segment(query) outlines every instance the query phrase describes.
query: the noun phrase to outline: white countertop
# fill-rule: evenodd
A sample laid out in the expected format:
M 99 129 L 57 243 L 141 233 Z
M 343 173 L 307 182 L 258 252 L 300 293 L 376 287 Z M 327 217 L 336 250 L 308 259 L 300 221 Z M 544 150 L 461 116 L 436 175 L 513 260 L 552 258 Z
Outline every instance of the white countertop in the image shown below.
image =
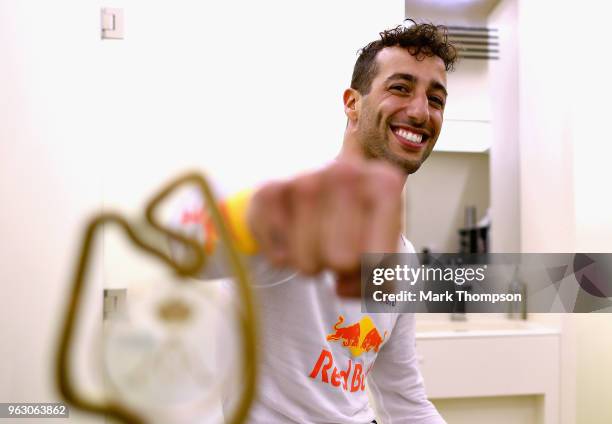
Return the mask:
M 418 319 L 416 323 L 416 339 L 452 338 L 483 337 L 518 336 L 559 335 L 561 330 L 557 327 L 544 325 L 522 320 L 497 319 L 491 320 L 466 320 L 468 321 L 434 320 L 428 321 Z

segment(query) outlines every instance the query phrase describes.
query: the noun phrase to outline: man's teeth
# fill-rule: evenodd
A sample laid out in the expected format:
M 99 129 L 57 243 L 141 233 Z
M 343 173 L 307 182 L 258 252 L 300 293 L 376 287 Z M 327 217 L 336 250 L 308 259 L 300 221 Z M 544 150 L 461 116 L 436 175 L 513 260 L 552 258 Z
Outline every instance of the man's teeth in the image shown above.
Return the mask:
M 398 129 L 394 132 L 403 138 L 415 143 L 421 143 L 423 138 L 422 134 L 418 134 L 402 129 Z

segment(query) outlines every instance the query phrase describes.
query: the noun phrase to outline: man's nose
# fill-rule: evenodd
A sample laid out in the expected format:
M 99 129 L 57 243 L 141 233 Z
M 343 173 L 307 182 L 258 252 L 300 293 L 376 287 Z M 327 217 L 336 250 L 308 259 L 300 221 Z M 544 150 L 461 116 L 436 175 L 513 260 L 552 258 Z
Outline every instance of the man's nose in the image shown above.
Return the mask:
M 413 121 L 416 124 L 424 124 L 428 121 L 429 117 L 429 108 L 427 96 L 426 94 L 415 94 L 414 96 L 410 97 L 407 105 L 406 106 L 406 113 L 409 119 Z

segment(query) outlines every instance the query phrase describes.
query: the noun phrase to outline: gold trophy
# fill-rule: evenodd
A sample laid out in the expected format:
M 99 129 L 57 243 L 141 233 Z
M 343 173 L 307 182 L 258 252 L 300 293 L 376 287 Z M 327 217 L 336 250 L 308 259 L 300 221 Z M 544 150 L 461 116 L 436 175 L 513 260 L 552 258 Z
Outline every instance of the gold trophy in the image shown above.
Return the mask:
M 227 384 L 222 375 L 223 364 L 240 373 L 239 387 L 231 388 L 233 399 L 231 411 L 224 410 L 226 423 L 237 424 L 245 421 L 255 394 L 256 374 L 256 319 L 250 281 L 244 264 L 211 189 L 205 178 L 200 173 L 189 173 L 169 183 L 147 203 L 143 219 L 132 221 L 117 213 L 100 213 L 91 218 L 85 229 L 72 278 L 71 293 L 66 309 L 57 347 L 56 378 L 61 396 L 74 408 L 128 423 L 166 422 L 191 423 L 205 418 L 212 394 L 218 395 Z M 128 314 L 120 319 L 105 321 L 102 354 L 104 387 L 102 399 L 85 394 L 74 377 L 75 348 L 77 323 L 86 312 L 83 304 L 86 293 L 94 243 L 104 226 L 115 225 L 138 252 L 146 254 L 168 271 L 169 277 L 162 276 L 156 281 L 145 281 L 130 292 Z M 215 255 L 223 255 L 234 283 L 232 287 L 239 304 L 229 307 L 221 305 L 215 299 L 198 292 L 197 286 L 207 283 L 195 279 L 206 271 L 210 252 L 201 241 L 163 223 L 157 213 L 169 196 L 187 186 L 196 190 L 204 203 L 217 239 Z M 233 354 L 223 353 L 215 364 L 207 351 L 220 335 L 231 333 L 239 342 L 231 349 Z M 178 257 L 170 253 L 169 243 L 179 247 L 182 254 Z

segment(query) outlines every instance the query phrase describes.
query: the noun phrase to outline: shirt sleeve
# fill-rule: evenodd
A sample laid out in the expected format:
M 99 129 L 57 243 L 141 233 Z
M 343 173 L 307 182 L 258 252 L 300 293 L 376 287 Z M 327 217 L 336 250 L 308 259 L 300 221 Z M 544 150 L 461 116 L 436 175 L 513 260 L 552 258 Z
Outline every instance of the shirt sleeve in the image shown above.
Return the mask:
M 432 403 L 427 399 L 422 377 L 418 369 L 415 345 L 415 314 L 400 314 L 397 320 L 388 342 L 382 347 L 368 376 L 368 387 L 375 402 L 376 410 L 381 421 L 385 424 L 395 424 L 409 422 L 415 424 L 446 424 Z
M 204 224 L 203 216 L 204 210 L 204 201 L 196 190 L 184 192 L 171 206 L 172 214 L 167 223 L 173 230 L 202 244 L 204 250 L 209 231 Z M 295 270 L 273 267 L 261 254 L 241 254 L 241 258 L 249 270 L 249 276 L 255 286 L 270 286 L 284 283 L 295 275 Z M 233 276 L 225 249 L 217 247 L 207 253 L 206 266 L 198 276 L 200 280 L 222 279 L 229 278 Z M 188 252 L 183 244 L 168 238 L 168 247 L 171 257 L 177 261 L 184 261 Z

